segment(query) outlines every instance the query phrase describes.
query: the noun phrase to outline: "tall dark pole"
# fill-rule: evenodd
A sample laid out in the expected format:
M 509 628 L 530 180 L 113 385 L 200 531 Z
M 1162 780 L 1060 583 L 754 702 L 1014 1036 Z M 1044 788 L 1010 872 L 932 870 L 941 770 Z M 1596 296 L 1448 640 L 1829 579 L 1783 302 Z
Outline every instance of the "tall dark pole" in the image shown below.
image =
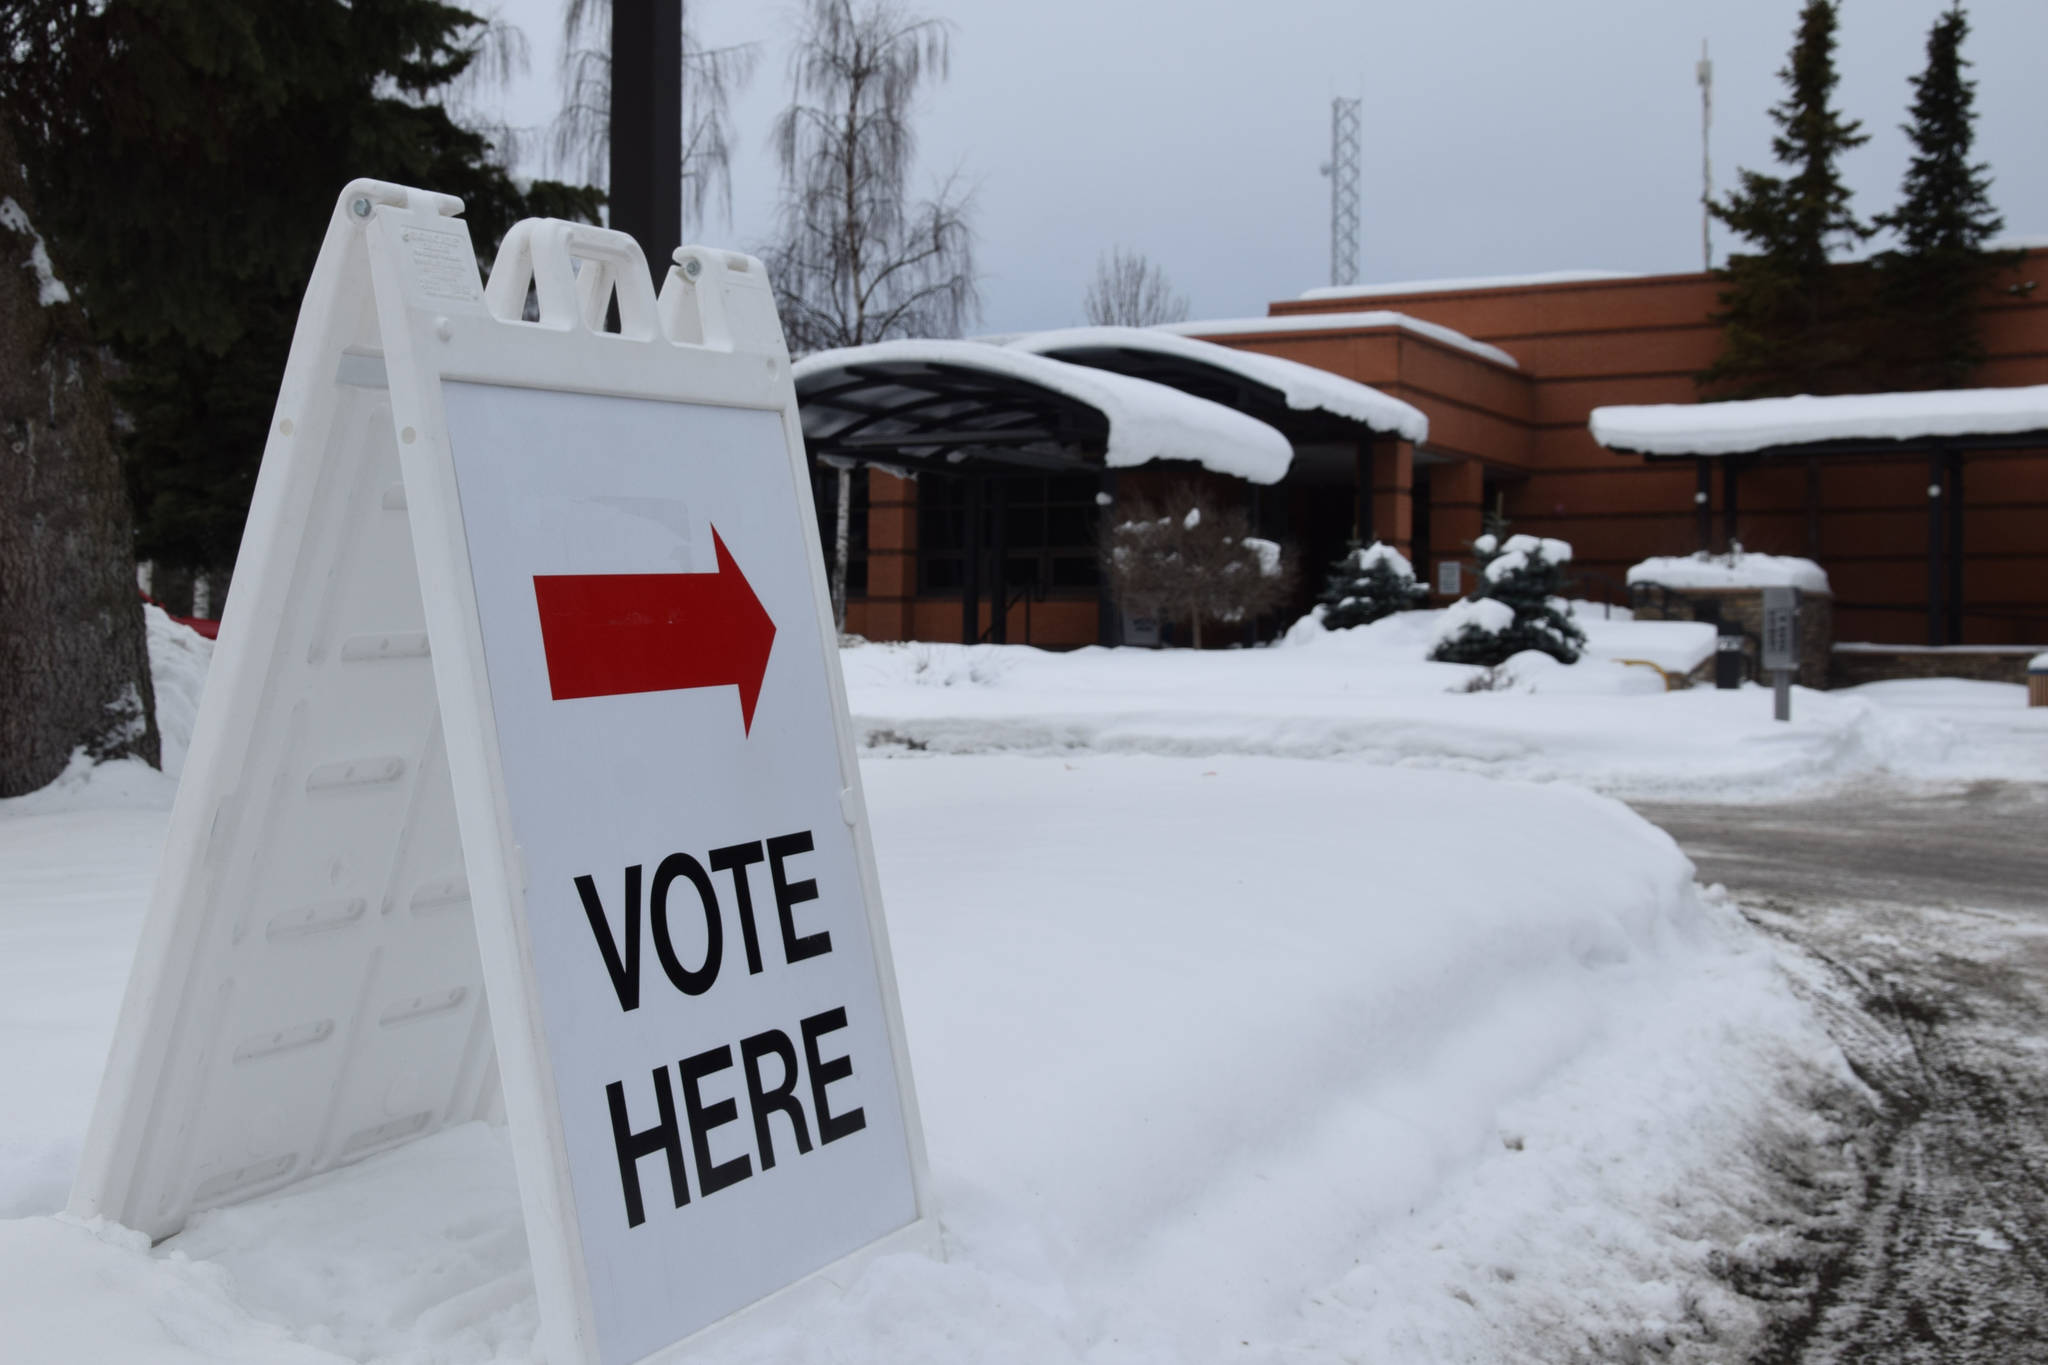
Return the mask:
M 610 139 L 610 225 L 638 240 L 659 288 L 675 248 L 681 244 L 681 158 L 682 0 L 612 0 Z

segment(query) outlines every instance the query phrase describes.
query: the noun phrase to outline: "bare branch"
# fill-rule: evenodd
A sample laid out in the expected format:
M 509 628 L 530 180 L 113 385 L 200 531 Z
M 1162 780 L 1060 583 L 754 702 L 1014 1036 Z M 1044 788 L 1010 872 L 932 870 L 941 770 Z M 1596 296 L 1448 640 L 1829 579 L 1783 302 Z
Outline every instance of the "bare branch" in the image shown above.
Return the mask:
M 721 217 L 731 217 L 732 101 L 754 75 L 761 54 L 758 43 L 706 48 L 697 40 L 685 5 L 683 20 L 683 155 L 678 174 L 685 225 L 704 223 L 707 207 L 715 203 Z M 564 15 L 564 105 L 549 129 L 549 163 L 555 172 L 593 185 L 608 186 L 611 97 L 611 6 L 608 0 L 570 0 Z
M 950 25 L 910 13 L 891 0 L 806 0 L 789 66 L 791 101 L 776 121 L 771 139 L 781 167 L 783 195 L 777 239 L 765 250 L 791 346 L 801 352 L 911 335 L 956 336 L 979 312 L 969 194 L 951 177 L 939 184 L 930 198 L 912 203 L 908 188 L 916 148 L 911 106 L 926 83 L 945 79 L 950 61 Z
M 1174 290 L 1164 271 L 1139 251 L 1118 245 L 1098 258 L 1097 269 L 1084 297 L 1084 310 L 1090 324 L 1142 327 L 1185 320 L 1188 315 L 1188 299 Z

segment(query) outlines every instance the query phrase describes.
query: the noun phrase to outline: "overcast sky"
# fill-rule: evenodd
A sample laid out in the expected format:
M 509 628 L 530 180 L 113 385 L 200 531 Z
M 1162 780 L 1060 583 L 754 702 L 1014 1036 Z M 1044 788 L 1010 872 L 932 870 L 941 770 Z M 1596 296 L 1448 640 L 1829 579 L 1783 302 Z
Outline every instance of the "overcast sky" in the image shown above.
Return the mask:
M 957 168 L 975 188 L 984 331 L 1006 331 L 1074 324 L 1099 251 L 1119 241 L 1148 253 L 1190 299 L 1195 317 L 1246 316 L 1329 280 L 1327 149 L 1332 95 L 1363 99 L 1362 283 L 1584 268 L 1658 272 L 1700 267 L 1700 100 L 1693 67 L 1707 38 L 1714 66 L 1712 152 L 1717 190 L 1732 184 L 1737 166 L 1769 169 L 1770 106 L 1800 7 L 1795 0 L 1047 0 L 927 0 L 913 7 L 953 22 L 952 75 L 926 98 L 917 121 L 925 178 Z M 1977 0 L 1967 48 L 1978 84 L 1978 148 L 2010 235 L 2048 237 L 2048 2 Z M 1892 206 L 1909 149 L 1900 130 L 1929 25 L 1947 0 L 1845 0 L 1837 102 L 1873 136 L 1843 165 L 1864 216 Z M 785 61 L 796 5 L 752 0 L 686 0 L 690 21 L 705 43 L 762 43 L 759 73 L 738 104 L 733 217 L 697 225 L 696 240 L 750 248 L 771 233 L 777 185 L 767 132 L 788 95 Z M 560 0 L 503 0 L 503 14 L 529 32 L 534 70 L 505 96 L 511 122 L 543 123 L 558 101 Z

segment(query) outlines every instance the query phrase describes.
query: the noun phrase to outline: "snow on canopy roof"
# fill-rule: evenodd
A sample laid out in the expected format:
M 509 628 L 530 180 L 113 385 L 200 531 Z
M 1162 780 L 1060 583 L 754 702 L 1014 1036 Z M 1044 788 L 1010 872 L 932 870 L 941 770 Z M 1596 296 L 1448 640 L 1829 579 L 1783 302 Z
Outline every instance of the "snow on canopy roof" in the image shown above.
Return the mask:
M 1643 278 L 1640 272 L 1593 269 L 1582 269 L 1495 276 L 1452 277 L 1372 284 L 1316 287 L 1303 291 L 1298 297 L 1303 300 L 1323 300 L 1393 296 L 1416 294 L 1606 281 Z
M 1371 311 L 1304 314 L 1250 318 L 1204 320 L 1159 325 L 1151 330 L 1199 338 L 1284 332 L 1395 327 L 1423 336 L 1509 368 L 1519 368 L 1515 359 L 1505 351 L 1444 326 L 1394 311 L 1376 310 Z
M 1041 387 L 1101 412 L 1109 427 L 1103 461 L 1110 467 L 1129 467 L 1162 460 L 1191 460 L 1212 471 L 1263 484 L 1278 483 L 1293 460 L 1291 444 L 1277 429 L 1233 409 L 1157 384 L 977 341 L 917 338 L 815 352 L 792 366 L 796 381 L 854 367 L 923 365 L 973 370 Z
M 1371 387 L 1318 368 L 1287 359 L 1229 347 L 1160 330 L 1120 326 L 1086 326 L 1028 334 L 1006 342 L 1010 348 L 1040 354 L 1099 349 L 1136 350 L 1178 358 L 1228 371 L 1242 378 L 1278 391 L 1290 409 L 1327 412 L 1362 423 L 1376 431 L 1398 434 L 1404 440 L 1419 443 L 1427 439 L 1428 419 L 1420 409 Z
M 1710 456 L 1746 453 L 1774 447 L 1851 440 L 1911 440 L 1919 438 L 2003 435 L 2048 429 L 2048 385 L 2027 387 L 1831 396 L 1802 396 L 1708 403 L 1598 407 L 1591 414 L 1589 424 L 1594 440 L 1606 448 L 1642 454 Z

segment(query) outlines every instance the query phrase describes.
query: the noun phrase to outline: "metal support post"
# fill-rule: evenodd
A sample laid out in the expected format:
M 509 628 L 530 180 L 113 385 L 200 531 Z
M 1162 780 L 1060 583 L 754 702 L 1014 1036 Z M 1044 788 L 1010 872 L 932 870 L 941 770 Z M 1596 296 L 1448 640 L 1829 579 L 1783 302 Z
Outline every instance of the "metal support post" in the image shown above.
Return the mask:
M 965 482 L 964 511 L 964 554 L 962 592 L 962 643 L 971 646 L 978 642 L 980 634 L 980 575 L 982 502 L 982 475 L 978 472 L 967 472 L 962 475 Z
M 1698 549 L 1703 555 L 1712 551 L 1712 465 L 1706 458 L 1696 458 L 1696 490 L 1694 496 L 1698 528 Z
M 1944 456 L 1938 449 L 1929 458 L 1927 554 L 1926 580 L 1927 586 L 1927 612 L 1926 633 L 1928 646 L 1939 646 L 1946 643 L 1947 631 L 1944 608 L 1947 585 L 1945 534 L 1947 515 L 1943 502 Z

